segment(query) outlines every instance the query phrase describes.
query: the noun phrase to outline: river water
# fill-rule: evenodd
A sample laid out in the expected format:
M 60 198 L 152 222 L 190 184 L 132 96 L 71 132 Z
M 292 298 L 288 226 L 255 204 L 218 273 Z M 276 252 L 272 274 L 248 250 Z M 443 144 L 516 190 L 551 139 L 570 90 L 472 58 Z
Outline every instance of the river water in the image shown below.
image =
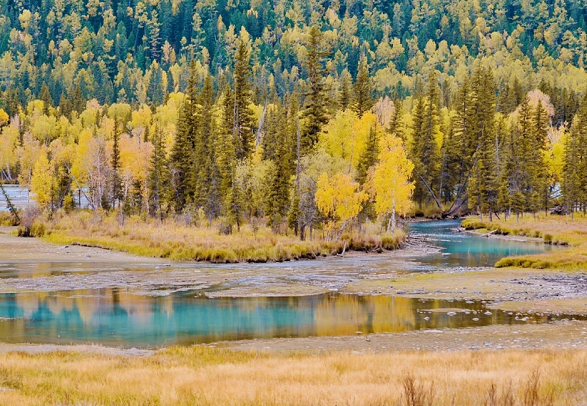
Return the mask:
M 440 249 L 438 253 L 404 259 L 400 262 L 391 260 L 385 255 L 360 258 L 331 259 L 280 264 L 219 266 L 196 264 L 174 265 L 163 271 L 154 265 L 137 268 L 116 267 L 109 264 L 0 264 L 0 277 L 4 283 L 31 288 L 26 292 L 0 294 L 0 342 L 65 343 L 98 343 L 107 345 L 149 347 L 256 338 L 326 336 L 366 333 L 400 332 L 421 329 L 455 328 L 495 324 L 542 323 L 552 320 L 552 316 L 532 315 L 525 317 L 500 311 L 486 309 L 486 303 L 466 301 L 426 300 L 384 295 L 367 296 L 332 293 L 301 297 L 208 298 L 202 294 L 241 286 L 258 284 L 260 292 L 271 283 L 272 273 L 281 282 L 294 279 L 310 285 L 321 278 L 334 285 L 349 278 L 355 268 L 367 269 L 366 273 L 397 272 L 431 272 L 448 267 L 474 267 L 489 266 L 505 255 L 536 253 L 550 248 L 540 244 L 482 238 L 454 231 L 457 221 L 415 223 L 410 230 Z M 198 275 L 217 272 L 250 274 L 259 270 L 263 271 L 223 284 L 197 286 Z M 165 282 L 165 275 L 182 275 L 181 281 L 169 286 Z M 152 289 L 146 293 L 144 284 L 158 277 L 156 295 Z M 115 279 L 122 281 L 118 286 L 108 282 Z

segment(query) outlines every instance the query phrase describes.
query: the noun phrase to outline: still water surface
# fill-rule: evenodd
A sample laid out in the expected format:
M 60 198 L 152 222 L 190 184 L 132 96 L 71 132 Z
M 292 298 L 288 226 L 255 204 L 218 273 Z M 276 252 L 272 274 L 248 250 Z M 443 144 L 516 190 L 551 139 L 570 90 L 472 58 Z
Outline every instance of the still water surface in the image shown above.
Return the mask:
M 419 262 L 440 268 L 461 266 L 466 267 L 485 267 L 492 266 L 503 257 L 515 255 L 524 255 L 533 254 L 560 248 L 535 242 L 528 242 L 481 237 L 470 233 L 460 233 L 455 230 L 460 224 L 462 220 L 446 220 L 442 221 L 419 222 L 410 224 L 410 229 L 414 234 L 424 236 L 431 243 L 443 249 L 440 254 L 417 258 Z
M 541 323 L 550 321 L 552 317 L 532 315 L 527 318 L 499 311 L 487 310 L 484 303 L 476 302 L 413 299 L 402 297 L 330 294 L 302 297 L 207 298 L 201 295 L 202 290 L 192 289 L 159 296 L 139 294 L 135 291 L 121 288 L 78 289 L 74 287 L 70 290 L 0 294 L 0 342 L 62 343 L 99 343 L 107 345 L 149 347 L 254 338 L 326 336 L 365 333 L 399 332 L 421 329 L 456 328 L 494 324 Z M 482 238 L 453 231 L 459 221 L 417 223 L 411 226 L 411 231 L 422 236 L 442 250 L 438 253 L 422 257 L 409 258 L 400 265 L 405 272 L 459 266 L 489 266 L 502 257 L 508 255 L 540 252 L 546 248 L 542 245 Z M 383 255 L 365 258 L 264 265 L 241 265 L 215 268 L 209 265 L 182 265 L 181 270 L 235 272 L 240 268 L 258 266 L 268 273 L 278 270 L 289 278 L 301 277 L 300 267 L 305 269 L 304 278 L 340 277 L 354 267 L 367 267 L 375 272 L 397 271 L 398 264 Z M 28 265 L 0 264 L 0 276 L 6 280 L 32 280 L 39 265 L 52 270 L 43 278 L 74 278 L 75 273 L 94 273 L 99 276 L 128 274 L 134 277 L 155 270 L 110 269 L 106 266 L 99 269 L 86 266 L 68 275 L 66 268 L 80 265 L 54 264 Z M 219 285 L 215 289 L 227 288 Z M 314 267 L 316 272 L 308 273 Z

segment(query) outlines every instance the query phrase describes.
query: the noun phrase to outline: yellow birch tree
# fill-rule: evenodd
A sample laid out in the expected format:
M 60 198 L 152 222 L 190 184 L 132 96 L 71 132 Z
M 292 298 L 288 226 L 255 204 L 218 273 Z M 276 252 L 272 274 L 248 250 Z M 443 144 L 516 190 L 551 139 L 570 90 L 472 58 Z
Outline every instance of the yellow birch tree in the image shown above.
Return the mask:
M 338 227 L 338 231 L 334 241 L 338 241 L 348 222 L 357 216 L 362 208 L 362 204 L 368 197 L 366 193 L 358 190 L 360 185 L 354 181 L 350 175 L 340 173 L 336 174 L 330 179 L 326 173 L 323 173 L 318 180 L 315 198 L 318 210 L 326 217 L 331 219 L 331 228 L 333 233 Z
M 391 215 L 387 225 L 387 232 L 395 233 L 396 225 L 396 213 L 406 214 L 411 206 L 411 198 L 414 188 L 414 183 L 410 180 L 414 165 L 407 157 L 402 141 L 398 138 L 391 135 L 386 135 L 380 142 L 379 162 L 375 169 L 373 178 L 375 193 L 375 208 L 378 215 Z

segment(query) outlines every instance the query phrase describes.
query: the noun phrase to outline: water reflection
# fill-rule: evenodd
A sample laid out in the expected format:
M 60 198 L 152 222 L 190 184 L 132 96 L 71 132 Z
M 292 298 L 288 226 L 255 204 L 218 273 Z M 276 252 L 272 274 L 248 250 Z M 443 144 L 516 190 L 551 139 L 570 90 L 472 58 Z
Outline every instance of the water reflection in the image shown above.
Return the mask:
M 69 292 L 53 294 L 41 293 L 0 294 L 0 341 L 7 342 L 61 343 L 90 342 L 114 345 L 147 347 L 241 339 L 261 338 L 347 335 L 360 331 L 365 333 L 403 332 L 415 329 L 478 326 L 493 324 L 524 323 L 513 315 L 495 311 L 487 315 L 483 303 L 467 303 L 463 301 L 422 300 L 399 297 L 380 296 L 328 295 L 300 297 L 270 298 L 266 297 L 209 299 L 189 293 L 176 294 L 164 297 L 145 297 L 115 289 Z M 550 321 L 548 316 L 533 316 L 527 321 L 544 322 Z M 456 314 L 448 313 L 451 308 Z
M 458 233 L 453 230 L 460 225 L 461 220 L 444 220 L 442 221 L 431 221 L 414 223 L 410 225 L 410 229 L 414 234 L 424 236 L 433 245 L 439 246 L 442 250 L 441 254 L 417 258 L 420 262 L 437 267 L 485 267 L 492 266 L 501 259 L 507 256 L 537 254 L 557 248 L 543 243 L 526 242 L 482 237 L 468 233 Z

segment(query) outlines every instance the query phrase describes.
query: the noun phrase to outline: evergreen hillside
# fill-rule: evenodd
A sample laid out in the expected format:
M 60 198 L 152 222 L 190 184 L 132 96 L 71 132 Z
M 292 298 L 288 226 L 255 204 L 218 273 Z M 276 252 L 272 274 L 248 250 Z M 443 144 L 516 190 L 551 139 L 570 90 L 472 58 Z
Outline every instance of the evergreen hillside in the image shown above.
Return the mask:
M 39 207 L 47 213 L 74 209 L 73 193 L 83 193 L 92 210 L 163 219 L 174 218 L 192 224 L 216 224 L 220 232 L 229 233 L 247 223 L 256 229 L 267 224 L 275 233 L 309 235 L 318 229 L 326 240 L 339 240 L 348 231 L 364 232 L 366 223 L 380 224 L 379 232 L 395 233 L 398 215 L 450 216 L 471 213 L 508 216 L 557 208 L 557 214 L 587 209 L 587 75 L 583 66 L 587 52 L 586 7 L 581 2 L 477 1 L 430 2 L 336 1 L 201 1 L 177 0 L 123 1 L 74 0 L 0 1 L 0 180 L 31 188 Z

